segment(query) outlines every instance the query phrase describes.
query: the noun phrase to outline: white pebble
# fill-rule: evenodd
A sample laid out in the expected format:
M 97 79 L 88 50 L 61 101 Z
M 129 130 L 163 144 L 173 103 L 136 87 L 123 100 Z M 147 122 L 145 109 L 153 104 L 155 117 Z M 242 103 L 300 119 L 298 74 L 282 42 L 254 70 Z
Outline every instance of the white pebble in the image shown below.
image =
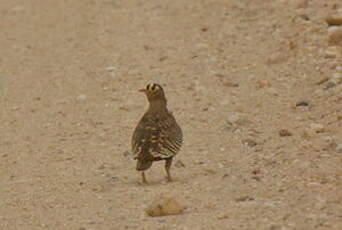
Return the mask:
M 328 58 L 334 58 L 338 56 L 339 56 L 340 52 L 336 46 L 330 46 L 332 47 L 328 47 L 325 51 L 325 57 Z
M 337 26 L 331 26 L 328 28 L 328 32 L 331 33 L 333 33 L 338 30 L 339 30 L 339 27 Z
M 321 133 L 325 131 L 324 126 L 321 124 L 316 123 L 312 123 L 310 126 L 311 130 L 315 132 L 316 133 Z
M 239 113 L 233 113 L 229 115 L 228 115 L 226 120 L 228 123 L 232 125 L 233 124 L 239 124 L 244 123 L 245 119 L 246 120 L 243 114 Z
M 336 152 L 341 153 L 342 153 L 342 143 L 341 143 L 339 144 L 338 144 L 336 148 Z
M 109 72 L 111 72 L 117 69 L 115 68 L 117 67 L 111 66 L 110 66 L 105 69 L 105 70 Z
M 331 79 L 331 81 L 337 85 L 338 84 L 342 83 L 342 73 L 334 73 Z
M 83 101 L 87 99 L 87 96 L 84 94 L 80 94 L 82 95 L 77 96 L 76 100 L 81 101 Z

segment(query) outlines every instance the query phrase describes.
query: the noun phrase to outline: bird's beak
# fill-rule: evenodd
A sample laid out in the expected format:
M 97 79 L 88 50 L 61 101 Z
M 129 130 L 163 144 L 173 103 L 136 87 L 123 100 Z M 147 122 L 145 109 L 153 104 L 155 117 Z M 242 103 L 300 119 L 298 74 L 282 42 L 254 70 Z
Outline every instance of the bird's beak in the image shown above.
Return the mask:
M 146 89 L 140 89 L 137 91 L 142 92 L 146 92 Z

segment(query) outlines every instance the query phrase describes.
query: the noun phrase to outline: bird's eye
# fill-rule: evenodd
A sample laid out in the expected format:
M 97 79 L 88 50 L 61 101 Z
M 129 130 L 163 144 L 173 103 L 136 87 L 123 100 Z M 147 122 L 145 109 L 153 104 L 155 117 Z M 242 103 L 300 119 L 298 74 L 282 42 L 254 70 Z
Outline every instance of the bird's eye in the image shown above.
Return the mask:
M 148 84 L 146 87 L 146 90 L 151 92 L 155 92 L 159 90 L 160 87 L 156 84 L 150 83 L 152 84 Z

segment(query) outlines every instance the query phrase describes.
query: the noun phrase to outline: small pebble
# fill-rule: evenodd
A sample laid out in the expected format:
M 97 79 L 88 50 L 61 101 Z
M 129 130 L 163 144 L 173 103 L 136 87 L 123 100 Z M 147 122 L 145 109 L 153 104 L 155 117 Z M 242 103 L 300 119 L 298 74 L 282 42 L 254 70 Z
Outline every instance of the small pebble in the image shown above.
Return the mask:
M 327 90 L 332 88 L 336 86 L 336 84 L 332 81 L 328 81 L 324 88 L 324 90 Z
M 342 120 L 342 114 L 337 114 L 337 120 Z
M 335 73 L 334 73 L 330 81 L 336 84 L 337 85 L 342 83 L 342 73 L 337 73 L 339 72 Z
M 279 136 L 284 137 L 288 136 L 292 136 L 293 135 L 289 130 L 285 129 L 281 129 L 279 132 Z
M 320 85 L 328 81 L 330 79 L 328 77 L 324 77 L 322 78 L 315 83 L 318 85 Z
M 229 176 L 230 175 L 226 173 L 221 177 L 224 178 L 225 178 Z
M 227 121 L 231 124 L 237 123 L 240 119 L 241 121 L 241 116 L 238 114 L 232 114 L 227 117 Z
M 331 26 L 327 29 L 328 33 L 332 33 L 338 30 L 339 30 L 339 26 Z
M 206 175 L 211 174 L 215 174 L 218 172 L 216 170 L 209 168 L 205 168 L 204 170 L 206 173 Z
M 339 16 L 335 15 L 333 16 L 329 16 L 325 18 L 326 23 L 330 26 L 338 26 L 342 25 L 342 16 Z
M 330 46 L 332 47 L 328 47 L 325 51 L 325 57 L 328 58 L 335 58 L 339 56 L 340 54 L 340 52 L 336 46 Z
M 324 126 L 322 124 L 316 123 L 312 123 L 310 126 L 311 130 L 316 133 L 321 133 L 325 131 Z
M 121 106 L 117 109 L 125 111 L 129 111 L 129 108 L 125 106 Z
M 271 88 L 268 88 L 266 92 L 269 94 L 276 96 L 280 95 L 279 94 L 275 88 L 269 87 Z
M 342 28 L 335 30 L 330 33 L 329 34 L 328 41 L 329 45 L 334 46 L 342 46 Z
M 342 143 L 341 143 L 337 145 L 336 148 L 336 152 L 341 153 L 342 153 Z
M 87 98 L 88 97 L 84 94 L 77 96 L 76 100 L 79 101 L 85 101 Z
M 94 192 L 98 193 L 99 192 L 103 192 L 104 191 L 104 187 L 101 185 L 94 185 L 91 190 Z
M 233 113 L 229 115 L 228 116 L 226 120 L 229 125 L 237 124 L 241 124 L 245 122 L 246 120 L 245 116 L 243 114 L 239 113 Z
M 288 229 L 280 225 L 271 225 L 270 228 L 270 230 L 285 230 Z
M 239 197 L 234 200 L 237 202 L 239 202 L 252 201 L 256 199 L 248 195 L 244 195 L 244 196 Z
M 111 66 L 110 66 L 105 69 L 105 70 L 109 72 L 111 72 L 117 69 L 115 68 L 117 67 Z
M 239 83 L 231 82 L 224 82 L 223 85 L 227 87 L 239 87 Z
M 305 21 L 309 21 L 310 19 L 308 15 L 304 13 L 303 13 L 299 15 L 299 19 L 300 18 Z
M 220 220 L 224 219 L 228 219 L 229 217 L 229 215 L 224 213 L 219 215 L 218 215 L 217 219 Z
M 161 62 L 169 58 L 167 56 L 163 56 L 159 58 L 160 63 Z
M 271 87 L 271 83 L 267 80 L 258 80 L 256 84 L 258 89 L 267 88 Z
M 259 169 L 255 169 L 251 172 L 255 175 L 262 173 L 261 172 L 261 170 Z
M 209 30 L 209 27 L 207 26 L 203 26 L 201 29 L 202 32 L 205 32 Z
M 242 143 L 247 146 L 249 147 L 253 147 L 257 145 L 258 143 L 252 139 L 247 138 L 247 139 L 242 140 Z
M 297 108 L 299 106 L 308 106 L 309 104 L 309 102 L 305 100 L 300 100 L 302 101 L 298 101 L 296 104 Z

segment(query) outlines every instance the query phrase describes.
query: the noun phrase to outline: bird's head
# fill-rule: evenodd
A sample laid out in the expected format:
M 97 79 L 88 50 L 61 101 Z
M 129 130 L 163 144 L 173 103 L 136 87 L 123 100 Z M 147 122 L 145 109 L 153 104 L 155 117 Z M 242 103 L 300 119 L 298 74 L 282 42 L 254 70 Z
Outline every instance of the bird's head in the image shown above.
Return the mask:
M 163 88 L 158 84 L 152 83 L 148 84 L 145 88 L 138 90 L 145 93 L 147 97 L 149 102 L 158 101 L 166 101 L 166 100 Z

